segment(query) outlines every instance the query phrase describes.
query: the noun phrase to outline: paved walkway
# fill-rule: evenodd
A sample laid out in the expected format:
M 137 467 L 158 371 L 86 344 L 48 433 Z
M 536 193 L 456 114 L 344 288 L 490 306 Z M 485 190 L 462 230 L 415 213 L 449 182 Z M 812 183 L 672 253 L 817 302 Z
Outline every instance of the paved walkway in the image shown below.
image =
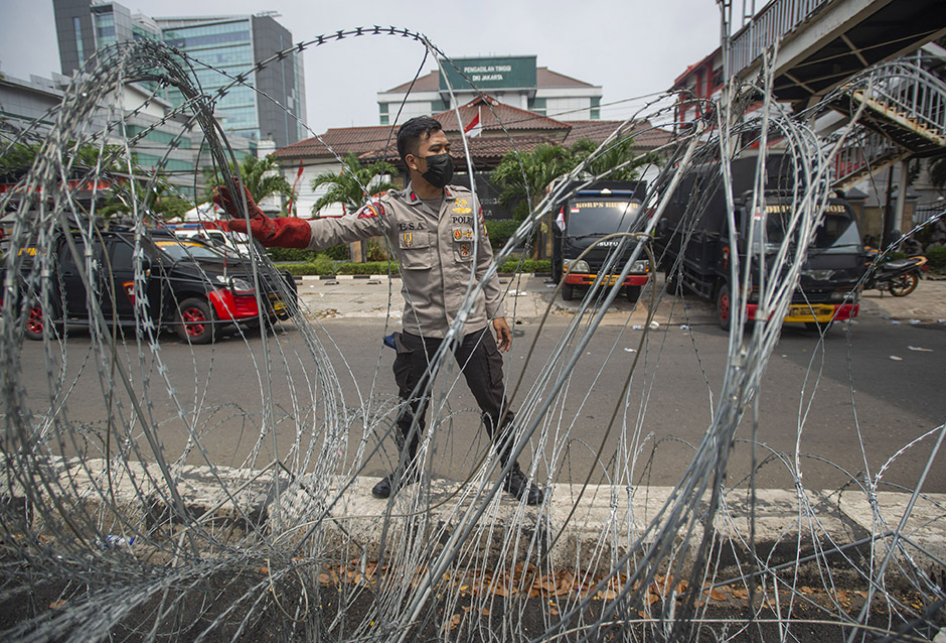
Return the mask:
M 366 278 L 340 277 L 336 279 L 304 277 L 299 285 L 299 293 L 311 315 L 317 317 L 385 317 L 390 309 L 392 318 L 401 318 L 403 307 L 400 279 L 381 276 Z M 876 290 L 866 291 L 861 299 L 861 317 L 880 317 L 894 323 L 946 324 L 946 280 L 923 279 L 914 293 L 904 297 L 894 297 Z M 556 288 L 549 278 L 539 275 L 501 276 L 502 285 L 507 291 L 507 316 L 528 319 L 541 317 L 548 309 L 550 315 L 557 317 L 569 316 L 579 308 L 580 301 L 564 302 L 560 296 L 552 298 Z M 716 324 L 715 312 L 710 302 L 691 295 L 682 300 L 666 297 L 658 306 L 654 319 L 660 324 Z M 632 305 L 621 296 L 613 304 L 602 322 L 625 324 L 632 311 Z M 631 318 L 631 324 L 643 324 L 646 318 L 646 307 L 638 306 Z M 657 288 L 663 287 L 663 277 L 658 275 Z

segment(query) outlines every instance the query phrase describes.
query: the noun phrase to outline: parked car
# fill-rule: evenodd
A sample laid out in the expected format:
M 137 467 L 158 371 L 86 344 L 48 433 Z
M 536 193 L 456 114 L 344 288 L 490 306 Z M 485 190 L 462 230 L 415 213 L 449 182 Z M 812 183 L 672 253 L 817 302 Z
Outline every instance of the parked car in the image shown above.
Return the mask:
M 208 227 L 209 224 L 193 223 L 169 224 L 164 227 L 180 239 L 205 241 L 208 245 L 221 249 L 225 249 L 247 257 L 252 256 L 249 239 L 246 235 L 235 232 L 226 232 L 215 227 Z
M 263 320 L 271 322 L 288 319 L 297 310 L 295 281 L 289 272 L 278 273 L 264 263 L 257 263 L 260 291 L 255 290 L 251 259 L 221 252 L 200 242 L 182 240 L 165 231 L 151 231 L 140 238 L 143 286 L 135 288 L 135 234 L 129 229 L 112 229 L 96 234 L 89 249 L 79 232 L 69 234 L 78 252 L 74 257 L 66 235 L 58 235 L 50 245 L 51 269 L 37 278 L 37 248 L 20 249 L 25 259 L 15 290 L 7 295 L 29 306 L 25 334 L 29 339 L 41 339 L 46 324 L 86 325 L 90 323 L 89 294 L 81 274 L 90 266 L 86 260 L 77 265 L 75 256 L 82 257 L 91 252 L 91 281 L 106 324 L 116 320 L 122 327 L 140 322 L 140 305 L 136 316 L 136 293 L 145 293 L 148 299 L 147 311 L 152 322 L 161 329 L 173 329 L 181 339 L 196 344 L 211 343 L 226 326 L 237 324 L 255 328 Z M 43 308 L 44 294 L 49 303 Z

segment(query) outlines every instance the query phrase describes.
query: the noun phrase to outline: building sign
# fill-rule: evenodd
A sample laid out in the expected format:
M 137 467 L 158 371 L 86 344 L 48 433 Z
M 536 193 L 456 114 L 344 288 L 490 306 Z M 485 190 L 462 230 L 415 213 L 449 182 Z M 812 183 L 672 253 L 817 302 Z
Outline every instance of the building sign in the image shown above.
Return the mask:
M 474 58 L 454 59 L 452 63 L 446 60 L 441 61 L 443 66 L 440 76 L 440 89 L 443 93 L 448 90 L 447 79 L 455 91 L 471 90 L 470 81 L 479 90 L 512 89 L 535 89 L 537 84 L 536 67 L 536 56 L 524 56 L 522 57 L 487 58 Z M 456 69 L 462 70 L 462 76 Z M 465 80 L 464 75 L 470 82 Z

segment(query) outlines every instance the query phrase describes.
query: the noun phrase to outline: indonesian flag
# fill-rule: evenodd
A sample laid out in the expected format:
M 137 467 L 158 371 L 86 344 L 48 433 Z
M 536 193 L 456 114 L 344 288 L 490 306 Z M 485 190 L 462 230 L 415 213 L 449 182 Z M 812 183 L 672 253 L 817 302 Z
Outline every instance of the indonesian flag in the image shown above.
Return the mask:
M 464 127 L 464 133 L 470 137 L 474 137 L 480 135 L 482 131 L 482 126 L 480 114 L 480 108 L 478 107 L 477 113 L 469 123 Z
M 564 232 L 566 227 L 564 213 L 564 207 L 562 207 L 555 221 L 556 224 L 559 229 Z

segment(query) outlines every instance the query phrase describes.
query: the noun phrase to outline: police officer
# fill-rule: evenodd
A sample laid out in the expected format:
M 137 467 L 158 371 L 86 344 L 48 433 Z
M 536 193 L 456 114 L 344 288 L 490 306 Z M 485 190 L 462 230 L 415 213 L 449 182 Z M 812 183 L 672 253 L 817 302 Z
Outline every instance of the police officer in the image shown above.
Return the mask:
M 401 333 L 395 335 L 396 357 L 393 368 L 402 404 L 396 436 L 402 459 L 396 471 L 380 480 L 371 491 L 376 497 L 387 498 L 418 478 L 418 469 L 412 465 L 425 424 L 430 357 L 436 353 L 463 303 L 471 274 L 479 284 L 493 260 L 483 215 L 470 190 L 449 184 L 454 173 L 450 145 L 438 120 L 419 116 L 404 123 L 397 133 L 398 153 L 409 170 L 411 182 L 403 191 L 391 191 L 347 217 L 307 221 L 295 218 L 268 219 L 246 193 L 250 217 L 250 231 L 264 246 L 316 249 L 385 234 L 391 242 L 400 265 L 405 306 Z M 506 433 L 514 418 L 504 394 L 501 354 L 511 347 L 511 332 L 507 323 L 498 281 L 494 276 L 479 293 L 465 321 L 460 342 L 454 348 L 454 354 L 482 413 L 482 419 L 504 466 L 512 446 Z M 530 505 L 542 503 L 543 492 L 526 478 L 517 461 L 504 481 L 504 489 Z M 224 186 L 219 186 L 213 200 L 235 218 L 226 223 L 230 230 L 247 232 L 239 207 Z

